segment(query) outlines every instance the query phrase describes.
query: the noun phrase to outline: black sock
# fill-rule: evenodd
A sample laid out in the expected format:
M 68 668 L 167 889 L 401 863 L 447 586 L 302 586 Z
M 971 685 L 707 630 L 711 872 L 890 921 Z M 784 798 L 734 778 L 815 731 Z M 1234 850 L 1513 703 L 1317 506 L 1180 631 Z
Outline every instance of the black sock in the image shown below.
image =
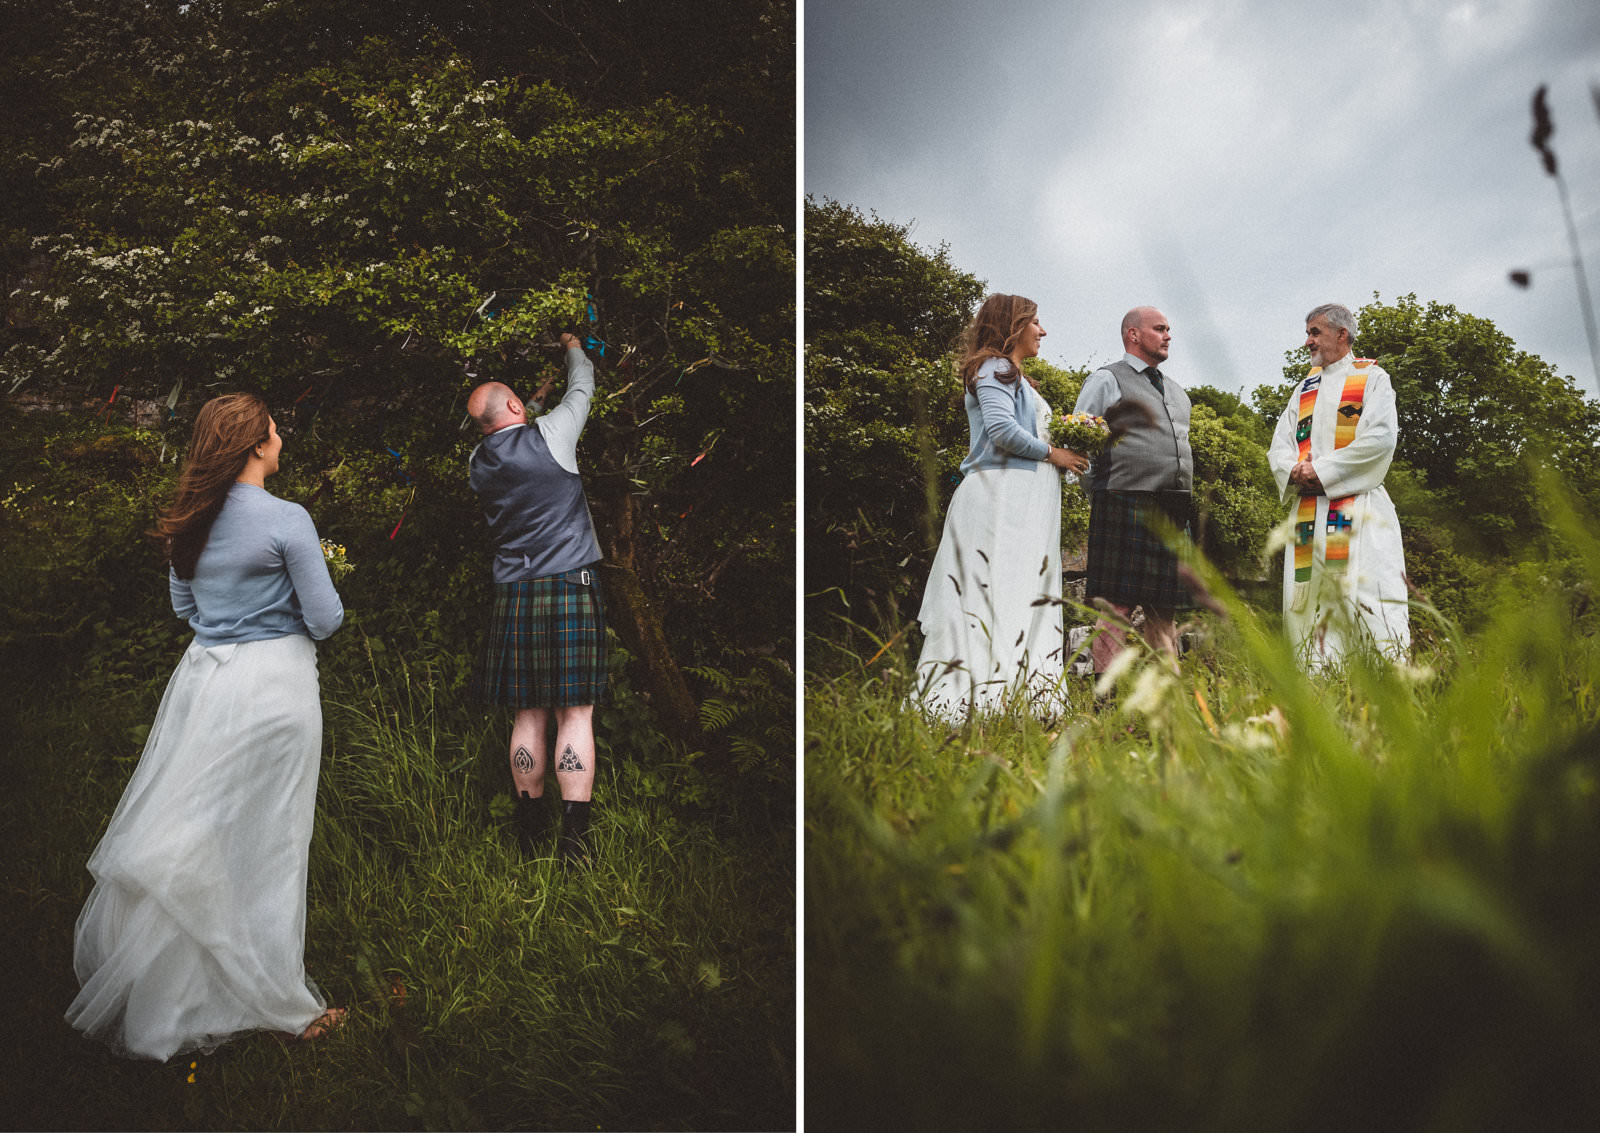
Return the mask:
M 587 801 L 565 801 L 563 805 L 563 829 L 575 836 L 580 836 L 587 832 L 589 824 L 591 803 Z
M 534 797 L 524 791 L 519 791 L 515 801 L 514 821 L 517 828 L 518 836 L 526 843 L 539 839 L 548 829 L 550 822 L 549 813 L 543 797 Z
M 563 806 L 562 828 L 559 843 L 563 860 L 585 863 L 590 859 L 591 851 L 588 836 L 590 809 L 590 801 L 564 801 Z

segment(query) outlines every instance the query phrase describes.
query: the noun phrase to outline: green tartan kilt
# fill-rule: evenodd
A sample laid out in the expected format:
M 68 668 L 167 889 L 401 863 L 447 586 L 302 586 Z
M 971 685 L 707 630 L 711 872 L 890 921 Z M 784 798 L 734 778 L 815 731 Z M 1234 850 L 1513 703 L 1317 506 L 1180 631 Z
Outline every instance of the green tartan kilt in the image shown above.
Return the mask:
M 1086 593 L 1089 598 L 1100 597 L 1125 605 L 1140 605 L 1161 610 L 1193 607 L 1193 596 L 1177 575 L 1179 560 L 1146 522 L 1146 517 L 1164 511 L 1155 493 L 1104 490 L 1092 492 L 1088 540 Z M 1167 514 L 1187 536 L 1191 532 L 1185 509 L 1175 507 Z
M 589 567 L 590 584 L 570 580 L 566 574 L 495 584 L 495 599 L 488 628 L 469 691 L 475 699 L 493 705 L 515 708 L 557 707 L 600 704 L 607 689 L 607 646 L 603 598 L 596 571 Z

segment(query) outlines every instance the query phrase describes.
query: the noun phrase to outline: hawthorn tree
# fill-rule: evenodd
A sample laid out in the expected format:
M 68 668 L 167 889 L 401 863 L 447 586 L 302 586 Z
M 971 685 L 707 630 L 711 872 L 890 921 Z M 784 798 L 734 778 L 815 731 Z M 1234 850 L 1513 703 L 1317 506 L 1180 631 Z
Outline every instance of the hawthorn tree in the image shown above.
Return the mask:
M 1414 295 L 1404 295 L 1389 305 L 1376 300 L 1360 310 L 1357 342 L 1362 354 L 1376 357 L 1393 378 L 1398 397 L 1401 436 L 1395 458 L 1416 471 L 1431 492 L 1441 497 L 1442 512 L 1458 517 L 1457 529 L 1479 543 L 1488 555 L 1521 558 L 1545 552 L 1543 529 L 1526 460 L 1547 463 L 1591 510 L 1600 504 L 1600 405 L 1585 397 L 1570 376 L 1562 377 L 1549 363 L 1520 349 L 1491 322 L 1436 301 L 1421 305 Z
M 844 203 L 807 199 L 805 206 L 806 271 L 805 430 L 807 623 L 812 632 L 824 632 L 837 617 L 875 628 L 897 622 L 901 604 L 921 586 L 938 537 L 938 524 L 966 445 L 966 424 L 948 354 L 983 293 L 982 282 L 952 265 L 945 247 L 926 252 L 911 241 L 909 227 L 866 216 Z

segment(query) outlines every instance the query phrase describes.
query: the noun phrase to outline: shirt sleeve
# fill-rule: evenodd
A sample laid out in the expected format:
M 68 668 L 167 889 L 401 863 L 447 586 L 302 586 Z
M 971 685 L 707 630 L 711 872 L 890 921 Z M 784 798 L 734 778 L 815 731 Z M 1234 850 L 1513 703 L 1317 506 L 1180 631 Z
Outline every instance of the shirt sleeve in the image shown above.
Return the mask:
M 1120 390 L 1115 378 L 1108 369 L 1094 371 L 1084 382 L 1074 406 L 1073 413 L 1097 416 L 1104 416 L 1105 410 L 1119 398 Z
M 179 578 L 169 566 L 169 593 L 173 609 L 178 618 L 187 621 L 198 613 L 198 606 L 194 598 L 190 583 Z
M 553 457 L 563 469 L 578 474 L 576 451 L 579 438 L 586 423 L 595 391 L 594 369 L 592 362 L 580 347 L 574 345 L 567 350 L 567 388 L 559 405 L 534 423 L 540 430 Z
M 303 507 L 290 505 L 292 509 L 283 542 L 284 561 L 309 634 L 315 641 L 327 638 L 342 625 L 344 614 L 342 603 L 332 583 L 313 521 Z
M 1049 456 L 1049 444 L 1021 426 L 1016 419 L 1016 396 L 1013 391 L 1016 387 L 1002 384 L 992 373 L 981 374 L 974 383 L 985 435 L 998 451 L 1029 459 L 1044 460 Z M 1018 382 L 1027 380 L 1019 377 Z

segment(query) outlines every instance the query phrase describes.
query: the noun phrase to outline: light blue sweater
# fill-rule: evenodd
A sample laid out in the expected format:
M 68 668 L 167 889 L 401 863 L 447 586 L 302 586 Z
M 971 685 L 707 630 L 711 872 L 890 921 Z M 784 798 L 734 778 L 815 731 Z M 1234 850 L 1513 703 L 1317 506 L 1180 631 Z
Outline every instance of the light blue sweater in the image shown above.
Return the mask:
M 977 470 L 1025 466 L 1048 458 L 1050 444 L 1036 434 L 1036 406 L 1040 399 L 1025 377 L 1019 376 L 1014 382 L 1002 383 L 994 374 L 1012 365 L 1007 359 L 991 358 L 982 362 L 974 384 L 976 396 L 969 392 L 964 400 L 969 422 L 969 453 L 959 468 L 963 476 Z
M 262 640 L 298 634 L 319 640 L 329 636 L 341 625 L 345 611 L 331 581 L 313 522 L 304 507 L 276 497 L 254 485 L 234 483 L 212 527 L 191 579 L 185 582 L 169 571 L 170 594 L 174 611 L 195 629 L 195 640 L 205 646 Z

